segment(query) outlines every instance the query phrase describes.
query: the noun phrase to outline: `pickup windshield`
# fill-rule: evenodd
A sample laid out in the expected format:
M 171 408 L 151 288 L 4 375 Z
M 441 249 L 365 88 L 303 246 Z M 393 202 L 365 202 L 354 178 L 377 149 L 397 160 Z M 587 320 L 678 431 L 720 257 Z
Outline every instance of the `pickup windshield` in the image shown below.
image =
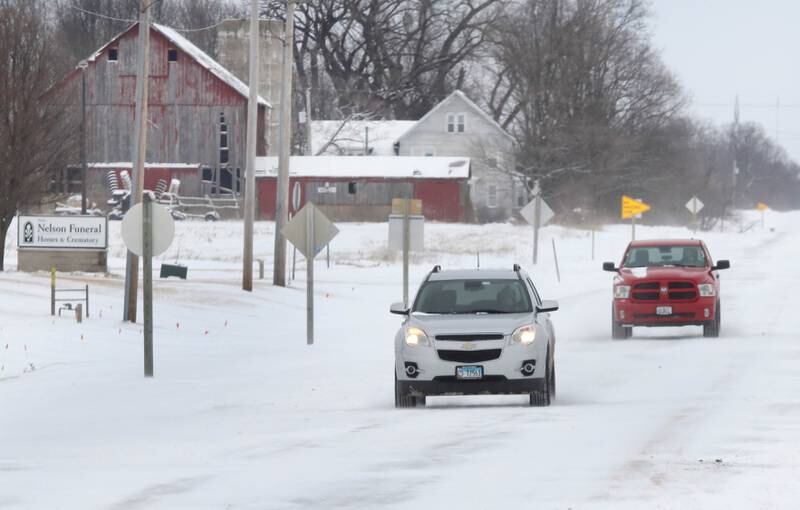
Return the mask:
M 641 246 L 631 248 L 628 252 L 623 263 L 623 267 L 631 268 L 642 267 L 663 267 L 667 266 L 682 267 L 706 267 L 706 259 L 704 251 L 701 246 L 677 246 L 653 246 L 649 247 Z
M 532 312 L 531 301 L 522 281 L 507 279 L 458 279 L 426 282 L 419 291 L 412 311 L 435 314 L 491 314 L 528 313 Z

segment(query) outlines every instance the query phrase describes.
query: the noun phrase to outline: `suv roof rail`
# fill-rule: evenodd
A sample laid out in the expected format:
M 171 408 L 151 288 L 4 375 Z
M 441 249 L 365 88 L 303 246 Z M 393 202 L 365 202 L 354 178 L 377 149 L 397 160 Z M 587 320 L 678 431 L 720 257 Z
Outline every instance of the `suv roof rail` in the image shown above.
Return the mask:
M 521 268 L 520 265 L 515 263 L 513 266 L 513 271 L 518 272 L 522 269 Z
M 437 273 L 441 271 L 441 265 L 435 265 L 432 270 L 431 272 L 433 273 Z

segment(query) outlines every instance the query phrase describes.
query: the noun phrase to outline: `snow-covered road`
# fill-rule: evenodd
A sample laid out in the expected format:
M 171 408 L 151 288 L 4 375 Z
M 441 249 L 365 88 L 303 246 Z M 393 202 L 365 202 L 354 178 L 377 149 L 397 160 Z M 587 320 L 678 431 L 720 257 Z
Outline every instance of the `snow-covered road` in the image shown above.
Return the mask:
M 529 408 L 522 397 L 433 397 L 425 409 L 396 410 L 393 406 L 392 337 L 400 321 L 387 310 L 400 293 L 400 266 L 384 249 L 386 225 L 346 225 L 332 247 L 333 268 L 317 261 L 317 342 L 305 346 L 303 264 L 291 288 L 279 289 L 259 280 L 252 295 L 239 291 L 240 225 L 191 223 L 179 224 L 179 244 L 163 260 L 174 259 L 178 247 L 190 267 L 188 281 L 156 281 L 156 378 L 142 378 L 141 326 L 121 323 L 121 278 L 67 275 L 62 282 L 88 282 L 92 289 L 93 316 L 82 324 L 49 315 L 47 274 L 0 273 L 0 508 L 213 509 L 444 508 L 486 509 L 509 508 L 791 508 L 800 499 L 798 445 L 800 441 L 800 300 L 794 292 L 800 281 L 795 261 L 800 249 L 800 213 L 771 214 L 767 229 L 703 235 L 715 257 L 730 259 L 734 268 L 722 274 L 723 329 L 721 339 L 702 338 L 701 328 L 636 330 L 632 340 L 610 340 L 610 275 L 599 270 L 602 260 L 618 260 L 631 232 L 627 226 L 608 227 L 598 235 L 598 256 L 592 262 L 588 233 L 555 227 L 544 229 L 542 263 L 531 271 L 545 298 L 559 299 L 562 309 L 556 313 L 558 397 L 550 408 Z M 450 267 L 475 265 L 475 250 L 481 250 L 481 266 L 507 266 L 530 259 L 529 229 L 507 225 L 433 225 L 426 227 L 427 255 L 418 257 L 411 273 L 416 283 L 435 262 Z M 269 259 L 271 223 L 258 224 L 257 255 Z M 640 228 L 638 237 L 689 236 L 683 228 Z M 557 240 L 563 282 L 556 282 L 549 239 Z M 111 250 L 114 275 L 120 274 L 122 248 L 116 243 Z

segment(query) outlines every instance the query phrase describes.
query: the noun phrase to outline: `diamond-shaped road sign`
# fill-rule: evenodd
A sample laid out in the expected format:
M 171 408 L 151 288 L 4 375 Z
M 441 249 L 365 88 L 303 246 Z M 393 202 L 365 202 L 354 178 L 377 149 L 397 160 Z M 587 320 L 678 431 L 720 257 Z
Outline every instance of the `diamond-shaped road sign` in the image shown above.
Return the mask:
M 283 231 L 284 236 L 307 258 L 314 258 L 339 232 L 335 225 L 312 203 L 308 202 L 287 224 Z M 312 215 L 314 239 L 309 247 L 307 234 L 308 214 Z
M 535 226 L 536 222 L 536 198 L 535 198 L 519 211 L 521 216 L 530 224 Z M 540 215 L 539 226 L 545 226 L 554 216 L 554 212 L 543 199 L 540 199 Z
M 694 195 L 685 205 L 688 210 L 694 215 L 698 214 L 702 210 L 704 206 L 701 200 Z

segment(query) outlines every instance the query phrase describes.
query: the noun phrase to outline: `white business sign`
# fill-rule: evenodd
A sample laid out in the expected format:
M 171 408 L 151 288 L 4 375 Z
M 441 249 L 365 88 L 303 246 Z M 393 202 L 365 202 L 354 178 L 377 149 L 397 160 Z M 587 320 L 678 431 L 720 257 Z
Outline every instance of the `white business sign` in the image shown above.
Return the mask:
M 88 249 L 106 249 L 108 245 L 108 227 L 107 218 L 95 216 L 25 216 L 19 215 L 18 220 L 18 248 L 25 248 Z

